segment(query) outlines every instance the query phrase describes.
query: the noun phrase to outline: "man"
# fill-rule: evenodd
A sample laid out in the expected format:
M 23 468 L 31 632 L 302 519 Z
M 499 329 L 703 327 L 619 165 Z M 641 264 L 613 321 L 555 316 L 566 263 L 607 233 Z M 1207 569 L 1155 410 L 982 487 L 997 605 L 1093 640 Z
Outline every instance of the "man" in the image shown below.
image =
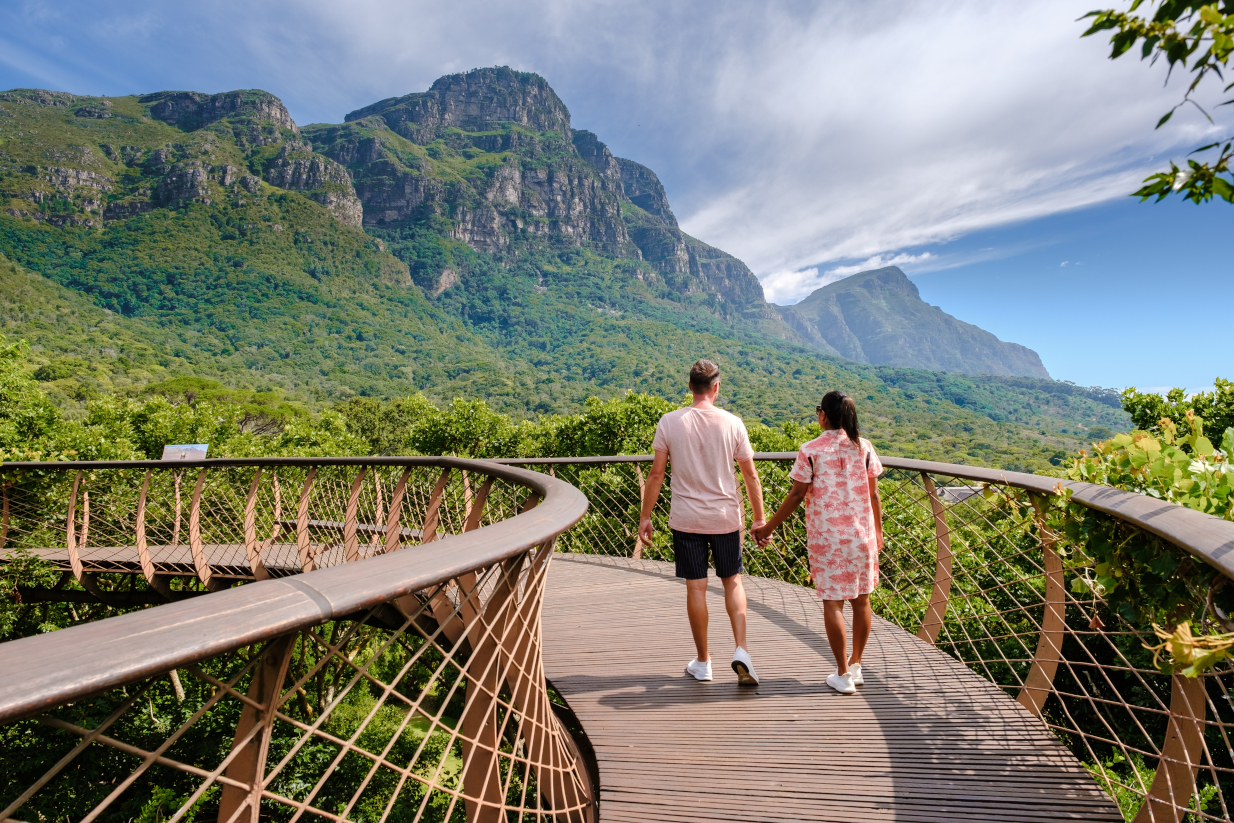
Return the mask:
M 713 680 L 707 637 L 708 617 L 706 598 L 709 553 L 724 587 L 726 608 L 732 625 L 736 648 L 731 664 L 741 684 L 757 685 L 759 681 L 746 646 L 746 600 L 740 574 L 744 512 L 732 465 L 737 462 L 752 509 L 754 527 L 765 524 L 763 496 L 746 428 L 739 418 L 713 405 L 720 389 L 719 368 L 710 360 L 702 359 L 691 366 L 689 384 L 694 399 L 691 406 L 668 413 L 659 422 L 653 442 L 654 460 L 642 500 L 639 534 L 643 544 L 651 545 L 653 528 L 650 517 L 660 493 L 667 463 L 672 463 L 670 525 L 676 562 L 676 576 L 686 580 L 688 617 L 698 656 L 686 667 L 686 672 L 700 681 Z

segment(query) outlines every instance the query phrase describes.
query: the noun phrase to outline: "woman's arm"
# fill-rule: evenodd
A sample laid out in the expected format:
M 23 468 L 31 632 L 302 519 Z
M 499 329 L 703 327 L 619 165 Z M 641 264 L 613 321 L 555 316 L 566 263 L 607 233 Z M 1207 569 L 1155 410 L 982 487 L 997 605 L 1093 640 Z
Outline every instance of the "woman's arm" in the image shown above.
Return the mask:
M 878 477 L 868 477 L 868 482 L 871 502 L 873 510 L 876 530 L 877 544 L 879 551 L 883 550 L 884 545 L 882 512 L 881 507 L 881 500 L 878 489 Z
M 752 529 L 752 535 L 761 544 L 765 543 L 771 535 L 800 505 L 805 498 L 812 484 L 806 482 L 794 481 L 793 486 L 786 498 L 777 511 L 765 525 Z

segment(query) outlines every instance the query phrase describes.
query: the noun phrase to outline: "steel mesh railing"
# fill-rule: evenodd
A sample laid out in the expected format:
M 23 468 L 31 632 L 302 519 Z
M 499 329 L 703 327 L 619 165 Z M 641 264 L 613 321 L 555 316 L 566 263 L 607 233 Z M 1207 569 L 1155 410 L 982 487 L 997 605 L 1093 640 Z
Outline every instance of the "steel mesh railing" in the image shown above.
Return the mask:
M 541 664 L 540 606 L 555 540 L 586 511 L 586 499 L 565 484 L 522 470 L 450 458 L 357 460 L 212 461 L 192 466 L 105 464 L 3 467 L 8 518 L 0 546 L 10 559 L 24 553 L 52 564 L 100 600 L 131 608 L 143 595 L 170 603 L 0 645 L 0 820 L 193 820 L 203 814 L 221 820 L 594 820 L 594 790 L 576 745 L 555 714 Z M 237 579 L 260 581 L 231 589 Z
M 1131 821 L 1229 820 L 1234 794 L 1234 707 L 1229 696 L 1234 674 L 1226 664 L 1196 679 L 1159 673 L 1145 645 L 1158 643 L 1149 626 L 1131 625 L 1088 589 L 1072 590 L 1076 569 L 1063 567 L 1070 547 L 1044 515 L 1049 498 L 1062 490 L 1058 479 L 888 458 L 880 482 L 887 545 L 880 558 L 881 584 L 871 597 L 875 613 L 968 665 L 1042 720 L 1075 754 Z M 640 544 L 636 533 L 643 482 L 651 457 L 508 461 L 550 473 L 584 491 L 590 502 L 589 512 L 558 544 L 563 551 L 672 560 L 667 485 L 652 515 L 656 533 L 651 545 Z M 803 511 L 799 509 L 763 548 L 746 541 L 744 560 L 746 573 L 810 586 Z M 1067 482 L 1078 493 L 1072 500 L 1109 512 L 1146 502 L 1148 514 L 1118 511 L 1129 525 L 1154 530 L 1169 518 L 1214 521 L 1210 547 L 1234 538 L 1234 524 L 1118 491 Z M 794 454 L 756 455 L 756 462 L 770 513 L 792 487 L 787 474 Z M 1198 547 L 1172 533 L 1165 536 L 1193 552 Z

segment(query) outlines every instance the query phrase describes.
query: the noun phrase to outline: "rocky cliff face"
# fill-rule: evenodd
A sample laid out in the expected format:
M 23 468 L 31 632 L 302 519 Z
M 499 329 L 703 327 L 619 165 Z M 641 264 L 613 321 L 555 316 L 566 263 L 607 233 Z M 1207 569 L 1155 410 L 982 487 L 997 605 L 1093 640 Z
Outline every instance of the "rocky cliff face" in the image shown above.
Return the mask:
M 277 97 L 261 90 L 240 90 L 212 95 L 195 92 L 161 92 L 140 97 L 139 102 L 150 105 L 149 111 L 151 116 L 187 131 L 193 131 L 226 118 L 240 118 L 251 121 L 269 123 L 278 128 L 298 131 L 285 107 Z
M 786 323 L 817 348 L 860 362 L 939 371 L 1050 378 L 1037 353 L 1018 344 L 1001 341 L 991 333 L 957 319 L 921 300 L 917 287 L 895 266 L 855 275 L 817 290 L 795 306 L 777 306 Z
M 427 92 L 387 99 L 352 112 L 345 117 L 346 123 L 377 115 L 394 132 L 413 142 L 426 145 L 438 137 L 442 129 L 454 128 L 469 132 L 481 132 L 514 124 L 535 132 L 555 131 L 568 137 L 570 131 L 570 117 L 565 105 L 541 76 L 504 68 L 480 69 L 439 78 Z
M 293 140 L 285 143 L 276 157 L 265 164 L 263 177 L 272 185 L 285 189 L 304 192 L 310 197 L 328 208 L 342 222 L 359 227 L 362 223 L 363 210 L 346 169 L 335 161 L 313 152 L 310 144 Z
M 467 244 L 476 251 L 513 261 L 533 249 L 555 247 L 588 249 L 600 255 L 649 264 L 634 267 L 644 284 L 691 300 L 723 316 L 767 313 L 758 281 L 741 262 L 681 233 L 656 173 L 638 163 L 615 157 L 593 132 L 571 129 L 569 111 L 541 76 L 496 67 L 442 77 L 428 91 L 385 100 L 349 113 L 344 124 L 308 126 L 303 133 L 315 150 L 347 168 L 363 210 L 363 225 L 382 230 L 431 230 Z M 435 290 L 443 275 L 438 271 L 428 274 L 425 285 Z
M 272 186 L 302 193 L 326 207 L 340 221 L 359 227 L 363 210 L 345 168 L 313 152 L 279 99 L 263 91 L 243 90 L 211 95 L 194 92 L 161 92 L 140 97 L 96 98 L 39 90 L 15 90 L 0 94 L 0 119 L 26 123 L 23 133 L 30 138 L 0 157 L 0 164 L 13 172 L 3 193 L 10 197 L 7 213 L 57 225 L 97 226 L 104 221 L 122 220 L 160 208 L 180 208 L 191 204 L 238 203 L 259 191 L 262 175 Z M 111 137 L 100 137 L 93 131 L 71 137 L 67 146 L 54 119 L 59 108 L 73 111 L 67 125 L 103 119 Z M 161 121 L 168 126 L 162 134 L 150 128 Z

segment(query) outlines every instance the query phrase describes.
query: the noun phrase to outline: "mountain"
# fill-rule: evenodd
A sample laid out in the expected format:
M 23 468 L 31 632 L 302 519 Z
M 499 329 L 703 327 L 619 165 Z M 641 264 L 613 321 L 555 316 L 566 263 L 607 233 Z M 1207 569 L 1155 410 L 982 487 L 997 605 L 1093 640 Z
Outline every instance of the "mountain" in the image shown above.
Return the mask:
M 902 453 L 942 457 L 963 445 L 972 461 L 1028 467 L 1084 442 L 1091 428 L 1123 428 L 1126 416 L 1103 393 L 1056 383 L 982 381 L 848 361 L 789 325 L 741 261 L 682 232 L 654 171 L 613 155 L 594 133 L 572 129 L 567 108 L 541 77 L 498 67 L 443 77 L 427 92 L 385 100 L 349 114 L 344 123 L 297 126 L 276 96 L 255 89 L 211 94 L 177 91 L 111 99 L 40 90 L 0 92 L 0 332 L 33 342 L 33 364 L 58 402 L 73 410 L 103 391 L 132 391 L 179 376 L 219 379 L 231 388 L 320 408 L 353 396 L 398 397 L 422 390 L 434 398 L 483 397 L 495 408 L 521 416 L 573 410 L 589 396 L 612 397 L 630 390 L 679 397 L 685 363 L 710 355 L 726 369 L 725 403 L 748 418 L 773 423 L 803 418 L 824 389 L 837 386 L 860 398 L 872 435 Z
M 922 300 L 917 288 L 898 267 L 888 267 L 856 274 L 821 288 L 794 306 L 776 306 L 785 322 L 818 348 L 858 362 L 938 371 L 1050 378 L 1037 353 L 1018 344 L 1001 341 L 991 333 L 959 320 Z
M 593 132 L 572 129 L 568 110 L 542 77 L 498 67 L 439 78 L 428 92 L 388 99 L 347 114 L 344 125 L 310 125 L 302 131 L 318 152 L 347 168 L 364 208 L 363 225 L 388 241 L 409 264 L 416 284 L 435 295 L 464 283 L 467 273 L 441 256 L 407 248 L 408 241 L 457 241 L 474 251 L 514 262 L 551 246 L 568 246 L 618 261 L 646 295 L 699 306 L 718 316 L 768 320 L 778 326 L 778 316 L 765 304 L 760 283 L 741 261 L 681 232 L 662 185 L 653 171 L 633 161 L 615 158 Z

